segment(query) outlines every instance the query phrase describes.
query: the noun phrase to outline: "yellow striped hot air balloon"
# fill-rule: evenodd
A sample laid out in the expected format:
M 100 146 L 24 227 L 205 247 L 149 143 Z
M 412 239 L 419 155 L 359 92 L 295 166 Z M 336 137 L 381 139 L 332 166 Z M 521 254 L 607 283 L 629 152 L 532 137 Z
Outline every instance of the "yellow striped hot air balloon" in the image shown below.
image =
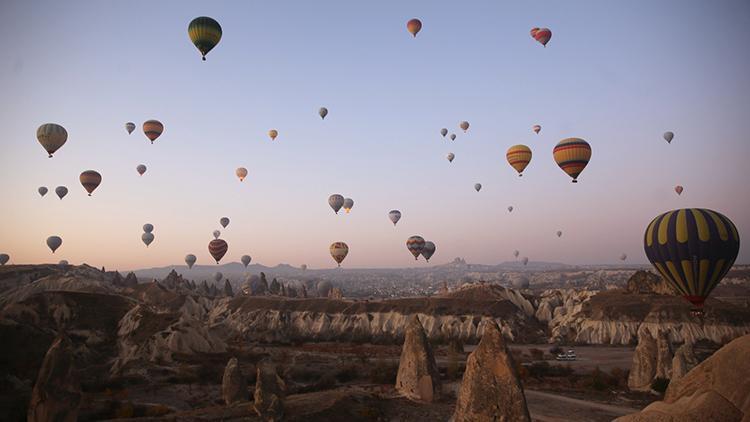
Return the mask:
M 739 237 L 737 229 L 729 219 L 718 212 L 707 209 L 690 208 L 670 211 L 658 216 L 647 226 L 644 237 L 644 248 L 648 259 L 667 282 L 680 294 L 695 306 L 692 312 L 700 314 L 706 298 L 732 267 L 739 250 Z
M 572 182 L 577 184 L 577 178 L 589 162 L 592 153 L 590 145 L 584 140 L 579 138 L 566 138 L 559 142 L 553 149 L 553 156 L 555 161 L 563 171 L 573 178 Z
M 164 129 L 163 125 L 160 121 L 156 120 L 148 120 L 143 123 L 143 129 L 144 133 L 150 140 L 152 144 L 162 133 Z
M 94 190 L 98 187 L 102 180 L 101 174 L 96 171 L 92 170 L 86 170 L 80 174 L 79 179 L 81 184 L 88 193 L 90 197 Z
M 519 177 L 522 176 L 522 173 L 529 163 L 532 157 L 532 151 L 528 146 L 519 144 L 512 146 L 507 150 L 506 155 L 507 160 L 510 165 L 519 173 Z
M 206 60 L 205 56 L 218 44 L 222 36 L 222 29 L 217 21 L 209 17 L 197 17 L 190 22 L 188 29 L 188 33 L 191 40 L 196 47 L 200 52 L 202 56 L 202 61 Z

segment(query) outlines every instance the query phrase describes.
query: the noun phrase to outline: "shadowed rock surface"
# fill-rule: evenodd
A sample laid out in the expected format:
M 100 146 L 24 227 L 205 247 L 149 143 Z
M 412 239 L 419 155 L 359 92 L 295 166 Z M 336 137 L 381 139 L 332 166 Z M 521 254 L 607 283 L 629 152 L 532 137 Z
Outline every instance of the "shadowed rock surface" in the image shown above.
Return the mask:
M 699 363 L 694 353 L 693 347 L 691 343 L 685 343 L 676 350 L 672 363 L 671 381 L 673 382 L 681 378 L 691 370 Z
M 254 395 L 254 408 L 259 417 L 266 421 L 278 421 L 282 419 L 284 414 L 283 402 L 284 400 L 286 387 L 284 382 L 277 373 L 276 368 L 266 362 L 262 362 L 257 365 L 256 384 Z
M 74 364 L 73 348 L 69 338 L 60 336 L 54 341 L 46 354 L 33 389 L 28 410 L 28 422 L 64 421 L 73 422 L 78 419 L 78 410 L 81 400 L 81 390 L 74 372 Z
M 635 391 L 650 391 L 652 382 L 656 373 L 657 367 L 657 342 L 646 329 L 640 333 L 638 344 L 633 355 L 633 362 L 628 379 L 628 388 Z
M 457 400 L 455 412 L 453 416 L 454 422 L 495 421 L 531 421 L 523 389 L 516 372 L 514 361 L 508 350 L 499 328 L 494 324 L 487 324 L 480 342 L 476 350 L 469 355 Z
M 245 379 L 241 372 L 237 358 L 232 357 L 227 363 L 222 380 L 222 397 L 225 403 L 228 405 L 238 402 L 247 401 L 249 397 L 246 380 Z
M 405 337 L 396 380 L 396 389 L 407 398 L 418 401 L 431 402 L 438 399 L 441 393 L 440 377 L 433 352 L 425 335 L 424 330 L 417 316 L 415 315 L 410 318 L 406 328 Z

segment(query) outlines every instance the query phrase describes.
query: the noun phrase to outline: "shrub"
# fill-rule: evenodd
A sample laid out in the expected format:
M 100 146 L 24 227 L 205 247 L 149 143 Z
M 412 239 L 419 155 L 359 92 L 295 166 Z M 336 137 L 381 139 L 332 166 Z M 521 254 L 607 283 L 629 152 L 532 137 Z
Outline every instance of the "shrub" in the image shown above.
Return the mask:
M 666 390 L 670 382 L 670 379 L 658 377 L 653 380 L 651 385 L 651 389 L 660 393 L 664 393 Z

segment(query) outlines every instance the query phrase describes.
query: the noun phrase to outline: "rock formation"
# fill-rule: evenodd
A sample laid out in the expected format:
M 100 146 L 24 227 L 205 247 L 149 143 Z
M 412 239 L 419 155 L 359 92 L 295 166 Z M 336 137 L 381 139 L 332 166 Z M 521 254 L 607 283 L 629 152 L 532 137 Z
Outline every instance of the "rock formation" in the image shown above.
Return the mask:
M 58 337 L 52 344 L 45 356 L 33 389 L 28 409 L 28 422 L 45 422 L 52 421 L 73 422 L 77 420 L 79 407 L 81 400 L 81 391 L 76 378 L 74 368 L 73 346 L 67 337 Z
M 667 379 L 671 378 L 673 353 L 670 341 L 666 331 L 660 331 L 657 336 L 657 344 L 656 367 L 655 378 L 662 378 Z
M 341 289 L 337 287 L 334 287 L 329 291 L 328 298 L 333 299 L 342 299 L 343 297 L 343 293 Z
M 639 270 L 628 279 L 626 288 L 627 292 L 635 294 L 649 294 L 674 295 L 674 292 L 670 285 L 661 277 L 649 271 Z
M 254 408 L 259 417 L 268 422 L 282 420 L 283 416 L 283 401 L 285 397 L 285 391 L 286 387 L 284 381 L 279 377 L 275 368 L 270 363 L 262 362 L 257 365 L 256 385 L 254 393 Z
M 439 398 L 441 391 L 440 376 L 434 355 L 417 315 L 413 315 L 410 319 L 406 328 L 405 337 L 395 387 L 401 394 L 412 400 L 427 402 L 433 402 Z
M 750 352 L 750 334 L 731 341 L 712 356 L 694 368 L 683 377 L 670 383 L 663 401 L 654 402 L 638 413 L 619 418 L 615 421 L 622 422 L 705 421 L 719 422 L 742 421 L 750 420 L 750 359 L 746 359 Z
M 692 343 L 686 342 L 676 350 L 672 362 L 671 381 L 675 381 L 681 378 L 699 363 L 694 353 Z
M 269 292 L 274 295 L 276 295 L 280 294 L 281 290 L 281 286 L 279 282 L 274 277 L 269 287 Z
M 249 397 L 246 380 L 245 379 L 241 372 L 237 358 L 231 358 L 228 362 L 223 375 L 222 384 L 222 398 L 227 405 L 237 402 L 247 401 Z
M 233 297 L 234 295 L 234 293 L 231 285 L 229 281 L 230 280 L 225 280 L 225 283 L 223 291 L 225 296 L 229 297 Z
M 657 343 L 649 331 L 643 329 L 638 338 L 638 343 L 633 356 L 633 360 L 628 379 L 628 386 L 630 390 L 639 391 L 650 391 L 652 382 L 657 370 Z
M 524 393 L 516 371 L 514 360 L 508 350 L 498 326 L 492 322 L 484 325 L 484 333 L 478 347 L 469 356 L 457 400 L 455 412 L 453 416 L 454 422 L 485 421 L 531 421 L 526 403 Z
M 136 276 L 133 272 L 129 272 L 126 276 L 123 282 L 123 287 L 133 287 L 137 286 L 138 282 L 138 280 Z

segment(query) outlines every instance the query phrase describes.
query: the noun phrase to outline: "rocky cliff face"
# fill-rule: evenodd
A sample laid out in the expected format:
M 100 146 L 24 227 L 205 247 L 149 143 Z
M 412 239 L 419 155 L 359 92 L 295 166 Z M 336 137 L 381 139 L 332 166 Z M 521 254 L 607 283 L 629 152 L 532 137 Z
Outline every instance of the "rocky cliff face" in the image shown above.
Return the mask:
M 412 400 L 430 402 L 439 399 L 441 392 L 440 376 L 432 349 L 424 333 L 423 327 L 416 316 L 412 316 L 406 328 L 406 333 L 398 370 L 395 388 L 403 395 Z
M 73 422 L 77 420 L 78 410 L 81 400 L 81 390 L 75 375 L 74 364 L 73 347 L 69 339 L 63 336 L 58 338 L 54 341 L 46 354 L 38 375 L 30 400 L 27 421 L 32 422 L 41 422 L 56 421 Z

